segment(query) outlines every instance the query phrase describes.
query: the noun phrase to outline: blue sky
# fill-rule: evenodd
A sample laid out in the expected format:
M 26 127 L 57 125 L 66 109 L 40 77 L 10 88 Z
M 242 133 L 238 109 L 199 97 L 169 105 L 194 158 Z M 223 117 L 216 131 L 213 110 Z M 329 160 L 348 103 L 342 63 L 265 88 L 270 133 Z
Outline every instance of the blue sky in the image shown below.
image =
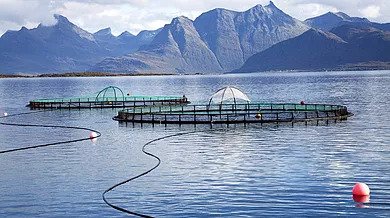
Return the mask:
M 258 4 L 267 5 L 270 0 L 0 0 L 0 36 L 7 30 L 17 30 L 24 26 L 31 28 L 36 27 L 40 22 L 50 26 L 55 22 L 52 15 L 55 13 L 61 14 L 69 18 L 73 23 L 90 32 L 95 32 L 100 29 L 111 26 L 113 34 L 117 35 L 124 31 L 128 31 L 135 34 L 144 29 L 155 29 L 161 27 L 165 24 L 170 22 L 172 18 L 182 15 L 194 19 L 203 12 L 216 8 L 225 8 L 238 11 L 244 11 Z M 307 18 L 319 15 L 330 11 L 334 12 L 341 11 L 353 16 L 366 17 L 373 21 L 382 22 L 390 22 L 390 7 L 389 0 L 274 0 L 275 5 L 285 12 L 298 19 L 303 20 Z

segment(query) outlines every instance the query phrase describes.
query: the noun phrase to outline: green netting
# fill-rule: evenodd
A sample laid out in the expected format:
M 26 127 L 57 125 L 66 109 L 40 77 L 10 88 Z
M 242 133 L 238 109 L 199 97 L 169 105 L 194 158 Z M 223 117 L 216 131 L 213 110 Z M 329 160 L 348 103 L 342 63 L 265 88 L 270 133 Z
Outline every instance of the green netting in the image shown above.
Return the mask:
M 140 107 L 123 110 L 126 112 L 131 113 L 159 113 L 182 114 L 200 114 L 221 113 L 234 113 L 242 111 L 256 111 L 263 112 L 280 110 L 283 111 L 332 111 L 342 109 L 344 108 L 344 106 L 336 105 L 314 104 L 309 104 L 301 105 L 303 104 L 285 103 L 252 103 L 248 104 L 229 104 L 221 105 L 217 104 L 213 105 L 165 105 Z
M 147 123 L 165 123 L 186 124 L 209 123 L 256 123 L 279 122 L 293 122 L 317 120 L 344 119 L 351 115 L 345 106 L 337 105 L 313 104 L 303 104 L 285 103 L 281 104 L 269 103 L 249 103 L 247 104 L 221 104 L 199 105 L 188 105 L 184 104 L 178 105 L 160 105 L 135 107 L 130 109 L 119 111 L 115 119 L 119 121 Z
M 153 101 L 174 100 L 183 98 L 178 96 L 153 96 L 135 95 L 127 96 L 129 95 L 124 95 L 123 91 L 119 88 L 114 86 L 109 86 L 96 93 L 92 94 L 88 96 L 76 97 L 62 98 L 40 99 L 32 100 L 31 103 L 65 103 L 78 102 L 85 103 L 108 102 L 113 102 L 134 101 Z
M 108 97 L 98 97 L 100 98 L 93 97 L 82 97 L 64 98 L 44 99 L 37 99 L 30 102 L 44 103 L 48 103 L 75 102 L 81 102 L 86 103 L 104 101 L 149 101 L 168 100 L 172 100 L 179 99 L 182 97 L 178 96 L 131 96 L 122 98 Z

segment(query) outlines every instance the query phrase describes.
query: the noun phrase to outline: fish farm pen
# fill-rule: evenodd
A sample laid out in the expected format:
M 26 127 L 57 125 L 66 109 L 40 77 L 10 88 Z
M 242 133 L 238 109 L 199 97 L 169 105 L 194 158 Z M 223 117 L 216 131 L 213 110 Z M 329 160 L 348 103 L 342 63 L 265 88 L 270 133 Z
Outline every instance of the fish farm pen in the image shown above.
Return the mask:
M 126 122 L 143 123 L 186 124 L 211 124 L 258 123 L 285 122 L 291 122 L 338 119 L 345 119 L 352 114 L 348 112 L 347 107 L 339 105 L 317 104 L 306 104 L 302 101 L 300 104 L 288 103 L 279 104 L 271 103 L 251 103 L 247 95 L 235 87 L 228 86 L 220 89 L 210 97 L 208 104 L 192 105 L 159 105 L 139 107 L 119 111 L 117 116 L 114 117 L 114 120 Z
M 136 96 L 128 94 L 124 95 L 123 91 L 119 88 L 114 86 L 110 86 L 105 88 L 99 92 L 95 95 L 87 97 L 60 98 L 48 99 L 39 99 L 30 101 L 28 105 L 31 109 L 71 109 L 94 108 L 123 108 L 143 106 L 169 105 L 182 104 L 187 104 L 189 103 L 188 99 L 184 96 Z
M 113 118 L 118 121 L 126 122 L 143 123 L 179 124 L 210 124 L 256 123 L 287 122 L 300 122 L 318 120 L 334 120 L 345 119 L 352 114 L 348 112 L 347 107 L 338 105 L 314 104 L 295 104 L 291 103 L 285 104 L 259 103 L 252 103 L 248 104 L 234 104 L 212 105 L 167 105 L 138 107 L 119 111 L 117 116 Z

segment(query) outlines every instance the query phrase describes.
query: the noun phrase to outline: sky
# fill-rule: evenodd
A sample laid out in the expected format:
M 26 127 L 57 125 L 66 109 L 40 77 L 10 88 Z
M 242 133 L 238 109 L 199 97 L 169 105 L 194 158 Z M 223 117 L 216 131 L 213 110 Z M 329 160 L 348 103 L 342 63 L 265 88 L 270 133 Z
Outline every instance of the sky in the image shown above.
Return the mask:
M 267 5 L 270 0 L 0 0 L 0 35 L 9 30 L 18 30 L 23 26 L 30 28 L 34 28 L 40 23 L 47 25 L 51 25 L 56 24 L 52 14 L 60 14 L 66 16 L 71 22 L 92 33 L 107 27 L 111 27 L 113 35 L 118 35 L 125 30 L 135 34 L 142 30 L 151 30 L 159 28 L 170 22 L 175 17 L 183 15 L 193 20 L 202 13 L 217 8 L 224 8 L 237 11 L 244 11 L 258 4 Z M 390 7 L 389 0 L 273 0 L 274 4 L 286 13 L 300 20 L 304 20 L 308 18 L 320 15 L 329 11 L 334 12 L 343 11 L 351 16 L 366 17 L 372 21 L 384 23 L 390 22 Z

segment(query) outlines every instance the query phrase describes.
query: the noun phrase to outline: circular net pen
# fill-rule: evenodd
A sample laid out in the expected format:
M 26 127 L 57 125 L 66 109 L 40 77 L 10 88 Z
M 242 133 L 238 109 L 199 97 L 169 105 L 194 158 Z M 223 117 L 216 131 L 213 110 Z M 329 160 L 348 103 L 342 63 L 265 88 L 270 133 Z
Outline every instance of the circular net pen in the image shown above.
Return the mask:
M 207 105 L 165 105 L 141 107 L 120 111 L 114 119 L 120 121 L 140 123 L 189 124 L 219 124 L 248 123 L 297 122 L 318 120 L 345 119 L 352 114 L 348 112 L 347 107 L 339 105 L 315 104 L 304 104 L 303 102 L 299 104 L 289 103 L 278 104 L 270 103 L 252 103 L 246 94 L 245 94 L 237 88 L 228 86 L 219 90 L 211 96 Z
M 319 120 L 342 120 L 352 115 L 345 106 L 338 105 L 316 104 L 301 104 L 287 103 L 283 104 L 263 103 L 248 103 L 246 104 L 200 105 L 179 105 L 139 107 L 120 111 L 114 119 L 118 121 L 141 123 L 187 124 L 217 124 L 250 123 L 293 122 L 299 122 Z
M 40 99 L 33 100 L 29 102 L 28 106 L 33 109 L 71 109 L 94 108 L 123 108 L 145 106 L 167 105 L 184 104 L 189 104 L 188 99 L 184 96 L 148 96 L 124 94 L 124 92 L 119 88 L 115 86 L 109 86 L 96 93 L 89 96 L 80 97 L 64 98 Z

